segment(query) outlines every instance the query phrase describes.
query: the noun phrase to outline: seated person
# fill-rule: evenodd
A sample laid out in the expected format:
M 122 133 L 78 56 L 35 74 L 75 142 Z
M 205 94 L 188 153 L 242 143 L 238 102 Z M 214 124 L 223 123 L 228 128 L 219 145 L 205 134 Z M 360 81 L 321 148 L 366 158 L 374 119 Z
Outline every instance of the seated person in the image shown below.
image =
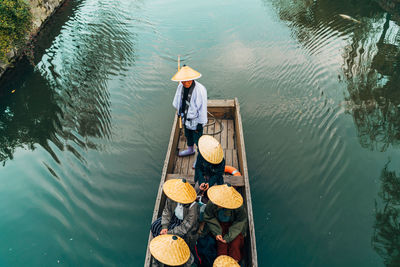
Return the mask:
M 150 252 L 152 255 L 151 267 L 177 266 L 189 267 L 193 261 L 193 257 L 192 257 L 188 246 L 183 239 L 175 235 L 166 234 L 158 236 L 151 240 L 149 247 Z
M 225 168 L 225 163 L 222 146 L 220 144 L 216 139 L 211 136 L 207 135 L 203 135 L 199 140 L 199 152 L 196 163 L 195 170 L 195 176 L 194 180 L 197 191 L 201 190 L 204 196 L 207 189 L 215 184 L 219 185 L 223 184 L 223 176 Z
M 215 185 L 208 190 L 208 196 L 210 200 L 206 206 L 204 214 L 204 220 L 208 229 L 215 238 L 217 242 L 217 255 L 228 255 L 238 262 L 242 259 L 242 255 L 241 251 L 244 244 L 244 237 L 246 233 L 247 225 L 247 217 L 243 203 L 243 199 L 240 193 L 229 184 L 222 185 Z
M 184 179 L 172 179 L 165 182 L 163 186 L 163 191 L 167 197 L 164 209 L 163 210 L 162 216 L 152 223 L 151 230 L 154 238 L 155 236 L 167 234 L 177 235 L 183 238 L 192 250 L 193 249 L 196 241 L 198 225 L 198 206 L 196 202 L 196 193 L 193 187 Z

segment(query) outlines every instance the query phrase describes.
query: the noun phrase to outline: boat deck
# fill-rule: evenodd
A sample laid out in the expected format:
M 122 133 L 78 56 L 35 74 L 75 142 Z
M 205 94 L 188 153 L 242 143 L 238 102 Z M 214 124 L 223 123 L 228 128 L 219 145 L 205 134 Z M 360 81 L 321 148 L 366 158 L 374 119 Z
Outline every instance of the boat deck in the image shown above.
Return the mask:
M 237 147 L 235 135 L 235 127 L 233 119 L 223 119 L 218 121 L 220 121 L 222 125 L 222 131 L 219 133 L 221 126 L 219 122 L 211 123 L 203 129 L 203 134 L 207 134 L 211 135 L 219 141 L 224 151 L 224 155 L 226 163 L 226 165 L 229 165 L 239 169 Z M 192 169 L 193 164 L 197 155 L 197 151 L 196 154 L 188 157 L 176 157 L 173 169 L 173 174 L 178 174 L 186 176 L 190 176 L 194 175 L 194 169 Z M 184 130 L 181 129 L 178 143 L 178 147 L 179 151 L 187 148 L 186 141 L 184 134 Z M 209 117 L 209 121 L 214 122 L 213 118 Z
M 237 188 L 244 198 L 244 204 L 247 212 L 248 220 L 248 231 L 245 240 L 244 266 L 258 267 L 257 255 L 252 206 L 247 164 L 239 102 L 235 99 L 217 100 L 208 100 L 207 107 L 208 111 L 215 116 L 217 120 L 214 125 L 214 119 L 209 116 L 209 126 L 204 128 L 203 134 L 210 134 L 220 142 L 224 151 L 224 156 L 226 164 L 234 167 L 239 170 L 241 176 L 224 175 L 224 182 L 229 183 Z M 162 189 L 166 180 L 177 178 L 186 178 L 190 183 L 194 184 L 194 170 L 192 169 L 193 163 L 197 155 L 193 155 L 189 157 L 178 157 L 178 152 L 186 148 L 186 139 L 184 135 L 184 130 L 179 128 L 178 117 L 175 115 L 166 156 L 164 163 L 152 218 L 152 222 L 161 216 L 166 201 L 166 197 Z M 150 267 L 151 258 L 151 254 L 149 250 L 149 245 L 153 237 L 150 231 L 148 239 L 148 244 L 146 252 L 145 267 Z M 218 133 L 221 129 L 221 124 L 223 129 Z

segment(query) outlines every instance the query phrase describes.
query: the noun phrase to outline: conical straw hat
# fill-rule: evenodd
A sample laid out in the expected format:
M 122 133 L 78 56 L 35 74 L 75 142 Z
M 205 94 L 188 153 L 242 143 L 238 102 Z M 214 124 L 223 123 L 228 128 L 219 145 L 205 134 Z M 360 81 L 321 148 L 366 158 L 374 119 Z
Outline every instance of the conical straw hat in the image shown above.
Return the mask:
M 150 251 L 153 257 L 162 263 L 171 266 L 177 266 L 185 264 L 189 260 L 190 256 L 190 251 L 188 246 L 184 240 L 178 236 L 174 235 L 166 234 L 164 235 L 160 235 L 151 240 L 150 245 Z
M 233 187 L 229 184 L 224 184 L 222 185 L 215 185 L 209 188 L 207 194 L 210 200 L 215 204 L 221 207 L 229 209 L 235 209 L 241 207 L 243 203 L 243 198 L 239 192 Z
M 213 267 L 240 267 L 240 265 L 231 257 L 226 255 L 222 255 L 218 257 L 214 260 Z
M 221 144 L 213 137 L 209 135 L 202 135 L 198 141 L 198 145 L 200 153 L 206 161 L 207 161 L 213 164 L 218 164 L 222 161 L 224 156 L 223 154 L 223 150 Z
M 201 74 L 188 66 L 186 66 L 184 65 L 171 79 L 173 81 L 178 81 L 176 82 L 183 81 L 188 81 L 197 79 L 201 77 Z
M 167 197 L 179 203 L 185 204 L 192 203 L 196 198 L 196 192 L 194 188 L 184 179 L 173 179 L 166 181 L 163 186 L 163 190 Z

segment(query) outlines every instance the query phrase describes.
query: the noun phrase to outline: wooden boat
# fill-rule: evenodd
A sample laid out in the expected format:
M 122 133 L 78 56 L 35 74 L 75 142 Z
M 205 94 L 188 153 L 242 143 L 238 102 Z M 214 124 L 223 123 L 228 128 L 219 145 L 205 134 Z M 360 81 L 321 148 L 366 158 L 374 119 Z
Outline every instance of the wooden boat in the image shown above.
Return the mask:
M 203 134 L 209 134 L 214 136 L 221 144 L 224 150 L 226 165 L 231 165 L 238 169 L 242 176 L 238 176 L 224 175 L 224 181 L 235 186 L 242 195 L 248 216 L 248 232 L 245 241 L 245 247 L 244 260 L 245 266 L 258 266 L 254 225 L 251 197 L 247 165 L 240 110 L 239 104 L 237 98 L 229 100 L 208 100 L 208 112 L 212 114 L 221 123 L 210 123 L 204 129 Z M 177 157 L 178 151 L 186 148 L 183 129 L 179 128 L 177 115 L 175 118 L 173 124 L 167 152 L 164 164 L 152 219 L 154 221 L 161 216 L 165 203 L 166 197 L 163 193 L 162 187 L 165 181 L 175 178 L 184 178 L 194 184 L 194 171 L 192 168 L 195 158 L 195 154 L 189 157 Z M 144 267 L 150 266 L 151 260 L 151 255 L 149 250 L 149 246 L 152 236 L 150 231 Z M 209 122 L 213 120 L 209 115 Z

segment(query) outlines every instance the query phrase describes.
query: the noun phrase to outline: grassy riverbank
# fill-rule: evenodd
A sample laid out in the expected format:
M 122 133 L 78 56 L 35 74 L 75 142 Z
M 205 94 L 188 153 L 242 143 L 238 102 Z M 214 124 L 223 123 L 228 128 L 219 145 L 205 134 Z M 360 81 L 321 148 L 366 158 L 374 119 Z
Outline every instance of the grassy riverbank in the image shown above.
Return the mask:
M 31 27 L 32 16 L 30 11 L 29 6 L 25 1 L 21 0 L 0 0 L 1 3 L 0 8 L 0 60 L 8 64 L 8 59 L 7 54 L 11 52 L 15 48 L 19 48 L 26 43 L 26 37 Z

